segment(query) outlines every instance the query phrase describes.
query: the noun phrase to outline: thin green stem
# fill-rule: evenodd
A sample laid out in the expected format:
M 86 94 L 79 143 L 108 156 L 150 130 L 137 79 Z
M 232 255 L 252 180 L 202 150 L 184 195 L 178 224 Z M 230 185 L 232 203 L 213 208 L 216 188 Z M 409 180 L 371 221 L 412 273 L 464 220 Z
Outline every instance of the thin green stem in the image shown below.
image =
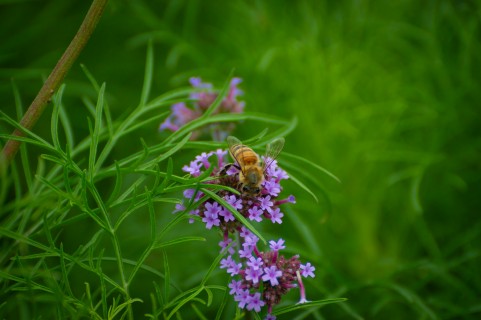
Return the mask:
M 64 53 L 57 63 L 31 104 L 20 122 L 21 126 L 29 130 L 33 128 L 50 101 L 52 96 L 60 86 L 67 73 L 70 69 L 87 43 L 102 15 L 108 0 L 93 0 L 92 4 L 89 9 L 79 29 Z M 15 156 L 20 146 L 21 141 L 12 139 L 7 141 L 0 157 L 0 161 L 7 165 Z M 12 136 L 25 136 L 22 131 L 15 129 Z

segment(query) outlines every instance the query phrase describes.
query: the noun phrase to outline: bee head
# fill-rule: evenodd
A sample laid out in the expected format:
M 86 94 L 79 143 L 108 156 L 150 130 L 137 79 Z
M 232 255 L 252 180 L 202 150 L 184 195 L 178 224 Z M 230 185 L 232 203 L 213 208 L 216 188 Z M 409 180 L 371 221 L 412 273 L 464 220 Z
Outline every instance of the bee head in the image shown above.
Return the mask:
M 251 186 L 247 184 L 246 184 L 242 186 L 241 190 L 243 194 L 245 194 L 255 196 L 259 194 L 260 194 L 261 190 L 259 186 L 253 185 L 255 186 Z

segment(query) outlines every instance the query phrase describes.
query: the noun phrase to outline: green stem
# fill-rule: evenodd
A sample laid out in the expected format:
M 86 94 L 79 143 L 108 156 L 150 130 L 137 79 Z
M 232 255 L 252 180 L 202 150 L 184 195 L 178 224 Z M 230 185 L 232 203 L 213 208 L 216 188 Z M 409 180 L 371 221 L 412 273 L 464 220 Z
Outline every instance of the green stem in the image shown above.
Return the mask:
M 30 130 L 32 129 L 50 101 L 52 96 L 60 86 L 67 73 L 70 69 L 87 43 L 97 24 L 101 17 L 108 0 L 93 0 L 92 4 L 89 9 L 77 33 L 74 37 L 64 53 L 38 93 L 20 122 L 21 126 Z M 8 140 L 3 149 L 2 155 L 0 155 L 0 160 L 7 165 L 15 156 L 20 146 L 21 142 L 17 140 Z M 14 136 L 24 136 L 24 133 L 17 129 L 11 134 Z

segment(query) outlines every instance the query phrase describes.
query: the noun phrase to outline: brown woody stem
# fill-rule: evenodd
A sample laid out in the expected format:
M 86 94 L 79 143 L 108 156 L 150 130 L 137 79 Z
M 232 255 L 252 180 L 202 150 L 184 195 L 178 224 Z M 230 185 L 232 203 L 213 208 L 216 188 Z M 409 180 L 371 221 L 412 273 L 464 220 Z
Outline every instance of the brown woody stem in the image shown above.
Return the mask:
M 93 0 L 92 4 L 89 9 L 79 29 L 64 53 L 59 60 L 26 112 L 20 122 L 21 126 L 30 130 L 32 129 L 50 101 L 51 97 L 60 86 L 68 71 L 76 60 L 88 41 L 102 15 L 108 0 Z M 0 156 L 0 162 L 4 161 L 7 165 L 13 159 L 19 148 L 21 143 L 20 141 L 11 139 L 7 141 Z M 24 136 L 24 133 L 16 128 L 12 134 L 14 136 Z

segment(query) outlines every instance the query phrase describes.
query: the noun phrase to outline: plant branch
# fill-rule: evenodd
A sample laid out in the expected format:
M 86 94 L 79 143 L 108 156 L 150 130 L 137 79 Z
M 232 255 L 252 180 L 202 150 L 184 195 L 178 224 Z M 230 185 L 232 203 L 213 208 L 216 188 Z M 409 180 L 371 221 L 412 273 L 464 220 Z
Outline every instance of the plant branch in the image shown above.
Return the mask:
M 66 75 L 76 60 L 88 41 L 102 15 L 108 0 L 93 0 L 92 4 L 89 9 L 79 29 L 62 56 L 59 60 L 21 120 L 20 125 L 25 128 L 31 130 L 44 111 L 50 101 L 52 96 L 60 86 Z M 0 162 L 5 162 L 6 167 L 14 157 L 20 147 L 21 141 L 9 139 L 6 143 L 0 156 Z M 15 129 L 12 136 L 25 136 L 22 131 Z

